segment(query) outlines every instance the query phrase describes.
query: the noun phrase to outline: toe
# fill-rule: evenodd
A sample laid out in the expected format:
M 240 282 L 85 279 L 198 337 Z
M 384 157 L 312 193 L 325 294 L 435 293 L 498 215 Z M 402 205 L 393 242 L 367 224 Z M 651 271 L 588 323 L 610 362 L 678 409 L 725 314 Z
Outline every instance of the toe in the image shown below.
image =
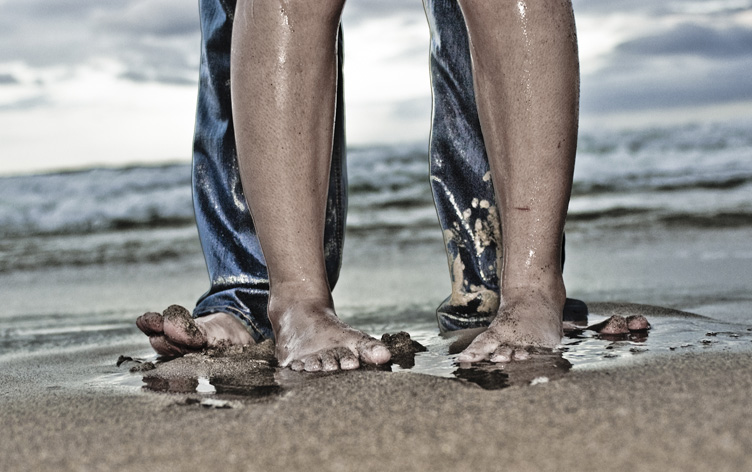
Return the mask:
M 339 360 L 339 365 L 342 370 L 350 370 L 357 369 L 360 365 L 358 358 L 353 352 L 346 348 L 341 348 L 336 350 L 335 354 Z
M 463 351 L 458 355 L 458 361 L 462 363 L 467 362 L 471 363 L 478 362 L 489 359 L 489 356 L 495 351 L 498 346 L 498 343 L 491 339 L 484 333 L 479 336 Z
M 501 346 L 495 350 L 492 356 L 490 357 L 490 361 L 496 363 L 506 363 L 511 361 L 513 356 L 513 351 L 511 347 L 505 346 Z
M 631 315 L 626 318 L 627 326 L 630 331 L 642 331 L 650 329 L 650 325 L 647 319 L 642 315 Z
M 322 364 L 321 360 L 318 355 L 312 355 L 303 359 L 304 369 L 308 372 L 318 372 L 322 370 Z
M 384 344 L 378 341 L 371 339 L 358 347 L 360 358 L 365 362 L 369 364 L 381 365 L 387 362 L 391 359 L 391 354 Z
M 148 312 L 137 318 L 136 323 L 137 327 L 145 334 L 148 336 L 161 335 L 163 332 L 163 318 L 161 314 L 154 312 Z
M 629 332 L 626 321 L 624 317 L 617 315 L 613 315 L 604 329 L 600 333 L 607 334 L 626 334 Z
M 171 357 L 177 357 L 181 356 L 185 354 L 184 350 L 177 346 L 173 344 L 164 336 L 150 336 L 149 340 L 152 347 L 159 355 Z
M 186 309 L 169 311 L 176 305 L 174 305 L 164 311 L 163 322 L 163 327 L 164 335 L 174 344 L 184 346 L 189 349 L 196 350 L 203 348 L 206 344 L 206 337 L 195 322 Z
M 524 349 L 518 348 L 519 349 L 515 349 L 512 356 L 514 360 L 521 361 L 522 361 L 526 360 L 530 358 L 530 352 Z
M 289 366 L 293 371 L 300 371 L 304 370 L 304 364 L 303 362 L 299 360 L 295 360 L 290 363 Z
M 457 358 L 460 363 L 469 363 L 480 362 L 484 360 L 488 359 L 489 355 L 488 353 L 479 352 L 471 349 L 469 347 L 460 353 Z
M 327 372 L 339 370 L 339 365 L 338 358 L 331 351 L 327 351 L 320 355 L 321 360 L 322 370 Z
M 564 321 L 562 327 L 564 333 L 570 333 L 580 331 L 582 330 L 582 328 L 569 321 Z

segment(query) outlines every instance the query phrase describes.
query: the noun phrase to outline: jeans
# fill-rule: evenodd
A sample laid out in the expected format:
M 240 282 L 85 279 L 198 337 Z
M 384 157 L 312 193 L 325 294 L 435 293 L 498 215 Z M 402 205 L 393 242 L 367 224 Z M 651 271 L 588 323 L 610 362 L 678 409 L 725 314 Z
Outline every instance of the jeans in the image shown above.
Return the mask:
M 467 32 L 457 0 L 423 0 L 431 30 L 431 83 L 433 91 L 433 116 L 430 149 L 430 179 L 440 225 L 443 230 L 452 281 L 452 293 L 436 311 L 441 331 L 487 326 L 497 310 L 499 302 L 500 232 L 498 213 L 474 97 Z M 232 313 L 247 326 L 256 342 L 274 336 L 266 314 L 269 284 L 265 263 L 240 181 L 230 100 L 230 50 L 232 26 L 236 0 L 199 0 L 202 36 L 199 92 L 193 152 L 193 191 L 195 216 L 210 280 L 210 289 L 199 300 L 193 313 L 194 317 L 220 312 Z M 340 71 L 335 123 L 335 133 L 327 203 L 324 247 L 328 279 L 332 289 L 336 283 L 341 265 L 347 200 L 342 65 L 342 37 L 340 33 Z

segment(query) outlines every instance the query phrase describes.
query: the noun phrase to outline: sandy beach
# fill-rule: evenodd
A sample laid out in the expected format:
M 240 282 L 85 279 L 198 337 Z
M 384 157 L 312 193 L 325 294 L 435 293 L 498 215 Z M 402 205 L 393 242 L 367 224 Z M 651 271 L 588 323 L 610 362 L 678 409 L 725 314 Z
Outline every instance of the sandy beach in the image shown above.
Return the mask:
M 572 1 L 576 26 L 565 2 L 516 2 L 500 30 L 468 9 L 475 77 L 463 74 L 465 45 L 455 1 L 349 0 L 335 38 L 333 9 L 321 29 L 299 24 L 285 1 L 260 16 L 254 1 L 109 1 L 1 0 L 4 47 L 0 55 L 0 405 L 0 472 L 325 471 L 752 472 L 752 20 L 752 0 Z M 333 373 L 298 373 L 277 367 L 273 342 L 207 349 L 174 359 L 159 358 L 135 323 L 138 316 L 177 305 L 238 312 L 234 299 L 251 306 L 246 322 L 265 315 L 256 296 L 268 287 L 259 247 L 238 233 L 255 231 L 247 208 L 301 222 L 311 221 L 296 203 L 315 195 L 325 175 L 303 171 L 311 162 L 320 169 L 327 120 L 334 123 L 332 172 L 343 185 L 331 185 L 326 207 L 347 205 L 347 214 L 327 212 L 327 278 L 343 263 L 332 294 L 338 318 L 390 345 L 392 363 Z M 489 307 L 522 288 L 509 277 L 510 243 L 517 237 L 510 219 L 539 218 L 524 234 L 530 276 L 551 247 L 540 206 L 570 190 L 562 256 L 566 297 L 587 303 L 588 321 L 568 330 L 552 354 L 530 349 L 530 359 L 503 364 L 459 364 L 458 355 L 481 330 L 439 334 L 435 310 L 443 302 Z M 609 336 L 592 328 L 613 315 L 643 315 L 651 327 Z M 196 224 L 198 214 L 210 262 L 230 269 L 208 274 Z M 550 177 L 569 178 L 568 152 L 577 145 L 572 187 Z M 276 232 L 287 251 L 297 251 L 290 228 Z M 485 141 L 493 161 L 491 171 L 480 161 L 477 146 Z M 237 191 L 264 180 L 263 196 Z M 202 297 L 242 287 L 242 297 Z M 322 106 L 333 97 L 323 78 L 336 85 L 336 107 Z M 520 322 L 514 339 L 534 339 Z M 436 203 L 453 222 L 439 226 Z M 343 261 L 337 259 L 341 229 L 345 228 Z M 464 256 L 447 262 L 446 247 Z M 394 338 L 411 348 L 397 354 Z M 304 188 L 286 185 L 292 175 Z
M 225 397 L 231 400 L 211 406 L 197 394 L 163 394 L 135 391 L 130 393 L 89 385 L 83 379 L 114 368 L 96 364 L 112 353 L 106 351 L 87 355 L 45 356 L 4 365 L 1 375 L 4 393 L 0 405 L 3 421 L 0 450 L 4 470 L 520 470 L 744 471 L 752 464 L 751 408 L 752 354 L 683 354 L 615 368 L 575 371 L 554 382 L 489 391 L 468 383 L 418 374 L 363 371 L 302 379 L 294 386 L 261 398 Z
M 81 341 L 31 348 L 32 341 L 0 356 L 0 469 L 10 471 L 41 470 L 451 470 L 713 470 L 744 471 L 752 465 L 752 399 L 752 341 L 746 230 L 624 232 L 595 237 L 579 231 L 571 235 L 566 273 L 571 295 L 586 299 L 596 311 L 613 308 L 616 300 L 667 306 L 712 317 L 704 318 L 643 306 L 654 327 L 645 342 L 611 342 L 594 338 L 569 340 L 570 369 L 556 367 L 542 373 L 513 365 L 501 371 L 511 386 L 489 390 L 450 373 L 443 376 L 421 374 L 420 361 L 414 369 L 368 370 L 329 375 L 306 375 L 276 370 L 265 362 L 198 356 L 162 363 L 149 372 L 129 373 L 136 361 L 116 366 L 119 356 L 149 357 L 149 345 L 132 324 L 138 311 L 177 302 L 188 304 L 205 283 L 200 256 L 174 261 L 14 272 L 1 275 L 8 321 L 20 326 L 16 334 L 23 334 L 24 307 L 31 306 L 37 319 L 63 323 L 66 313 L 78 313 L 83 319 L 96 313 L 112 334 L 99 339 L 95 330 Z M 346 259 L 342 282 L 334 293 L 344 313 L 373 334 L 401 330 L 399 317 L 413 312 L 394 313 L 394 323 L 367 314 L 357 319 L 358 311 L 393 292 L 393 306 L 412 305 L 428 330 L 435 330 L 428 304 L 441 298 L 447 288 L 440 242 L 418 250 L 378 247 L 379 259 L 368 259 L 368 247 L 352 250 L 370 264 Z M 437 334 L 432 359 L 448 358 Z M 32 340 L 41 344 L 56 335 L 52 327 Z M 33 280 L 47 279 L 45 290 L 34 289 Z M 415 305 L 416 292 L 427 303 Z

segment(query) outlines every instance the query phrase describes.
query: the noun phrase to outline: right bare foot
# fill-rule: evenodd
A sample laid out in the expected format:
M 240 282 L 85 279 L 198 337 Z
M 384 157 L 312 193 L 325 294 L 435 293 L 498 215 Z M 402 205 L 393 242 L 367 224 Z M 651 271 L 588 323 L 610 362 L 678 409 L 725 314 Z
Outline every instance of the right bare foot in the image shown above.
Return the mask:
M 141 331 L 148 336 L 152 346 L 157 353 L 164 356 L 179 357 L 191 352 L 196 352 L 208 347 L 216 347 L 222 345 L 239 345 L 252 344 L 254 340 L 243 324 L 232 315 L 225 313 L 217 313 L 193 319 L 187 309 L 177 305 L 171 305 L 161 314 L 154 312 L 145 313 L 137 319 L 136 324 Z
M 269 317 L 275 332 L 277 360 L 282 367 L 289 367 L 297 371 L 305 370 L 311 372 L 357 369 L 362 363 L 378 365 L 386 363 L 391 359 L 391 354 L 384 344 L 362 332 L 350 327 L 338 318 L 334 311 L 330 297 L 272 297 L 269 306 Z
M 534 348 L 551 350 L 558 345 L 563 334 L 563 326 L 561 316 L 565 298 L 563 283 L 559 289 L 546 292 L 537 287 L 529 290 L 515 291 L 509 290 L 507 296 L 502 298 L 502 302 L 498 313 L 486 331 L 480 334 L 458 357 L 459 363 L 473 363 L 487 360 L 504 363 L 514 360 L 524 360 L 530 357 L 529 349 Z

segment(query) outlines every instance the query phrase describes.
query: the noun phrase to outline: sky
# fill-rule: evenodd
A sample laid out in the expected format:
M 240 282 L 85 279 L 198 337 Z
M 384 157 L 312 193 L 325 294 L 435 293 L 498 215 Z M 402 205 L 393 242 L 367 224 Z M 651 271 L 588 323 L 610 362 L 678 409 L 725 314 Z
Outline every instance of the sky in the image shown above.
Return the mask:
M 43 172 L 99 165 L 114 166 L 189 161 L 196 99 L 200 39 L 197 0 L 0 0 L 0 135 L 0 174 Z M 748 118 L 752 113 L 752 0 L 574 0 L 581 62 L 581 127 L 584 132 L 603 126 L 629 128 L 680 123 Z M 428 142 L 431 103 L 428 68 L 429 33 L 420 0 L 348 0 L 344 14 L 347 135 L 350 146 Z

